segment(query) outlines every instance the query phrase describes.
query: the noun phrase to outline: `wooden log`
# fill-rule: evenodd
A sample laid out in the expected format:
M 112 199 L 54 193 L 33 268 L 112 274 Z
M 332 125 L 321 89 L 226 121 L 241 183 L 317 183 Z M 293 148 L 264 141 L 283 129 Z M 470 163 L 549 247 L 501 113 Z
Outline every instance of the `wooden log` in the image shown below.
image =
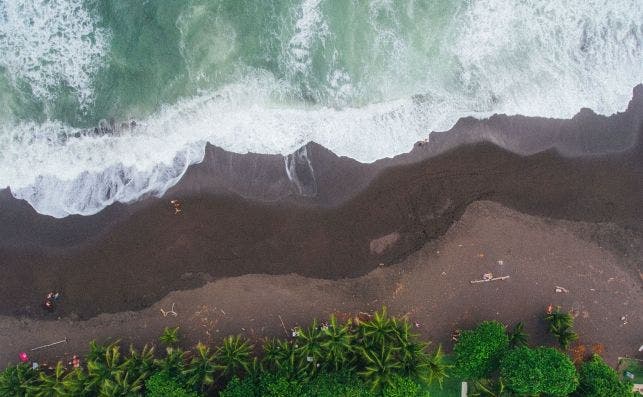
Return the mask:
M 489 279 L 485 279 L 475 280 L 470 281 L 471 284 L 482 283 L 490 282 L 492 281 L 505 280 L 511 277 L 509 276 L 500 276 L 502 277 L 497 277 Z

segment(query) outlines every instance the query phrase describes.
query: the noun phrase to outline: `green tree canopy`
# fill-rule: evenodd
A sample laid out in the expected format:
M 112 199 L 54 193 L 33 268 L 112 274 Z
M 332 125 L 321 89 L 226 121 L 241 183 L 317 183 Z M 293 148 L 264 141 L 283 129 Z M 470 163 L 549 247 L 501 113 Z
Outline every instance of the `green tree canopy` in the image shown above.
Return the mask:
M 498 368 L 499 362 L 509 345 L 509 340 L 505 328 L 501 323 L 494 321 L 485 321 L 478 325 L 476 328 L 462 332 L 459 339 L 454 348 L 455 358 L 455 371 L 461 378 L 471 380 L 479 379 L 485 377 Z
M 580 382 L 576 395 L 586 397 L 600 397 L 604 396 L 619 397 L 632 397 L 632 385 L 627 382 L 621 381 L 616 371 L 606 364 L 600 356 L 594 355 L 592 359 L 581 366 L 579 370 Z
M 532 349 L 525 347 L 521 347 L 508 351 L 501 362 L 501 375 L 508 388 L 519 394 L 535 395 L 544 394 L 554 396 L 566 396 L 573 392 L 578 386 L 578 380 L 575 368 L 568 356 L 553 348 L 543 347 Z

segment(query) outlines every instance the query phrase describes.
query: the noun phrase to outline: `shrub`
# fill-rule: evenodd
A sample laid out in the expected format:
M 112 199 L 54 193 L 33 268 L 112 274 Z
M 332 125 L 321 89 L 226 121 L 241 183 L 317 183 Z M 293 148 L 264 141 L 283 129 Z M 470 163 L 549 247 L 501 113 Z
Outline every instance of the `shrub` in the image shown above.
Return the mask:
M 422 394 L 422 389 L 420 385 L 411 379 L 406 377 L 396 377 L 389 386 L 382 390 L 382 397 L 420 397 Z
M 568 356 L 553 348 L 542 347 L 534 349 L 526 347 L 519 347 L 508 352 L 501 362 L 501 377 L 506 383 L 507 388 L 519 394 L 535 395 L 542 394 L 554 396 L 566 396 L 575 390 L 578 384 L 577 374 L 574 366 Z
M 21 397 L 27 395 L 27 392 L 30 386 L 35 383 L 38 377 L 38 372 L 31 369 L 30 365 L 24 364 L 19 364 L 15 366 L 10 366 L 0 373 L 0 395 L 5 396 L 12 396 Z
M 264 374 L 257 380 L 249 377 L 242 380 L 234 377 L 220 394 L 220 397 L 261 397 L 266 396 L 295 397 L 374 397 L 366 385 L 353 373 L 344 371 L 330 373 L 321 373 L 309 381 L 290 379 L 282 376 L 271 374 Z M 387 394 L 391 397 L 405 394 Z
M 503 325 L 495 321 L 487 321 L 480 324 L 472 330 L 463 331 L 454 347 L 455 361 L 455 371 L 457 375 L 464 379 L 473 380 L 485 377 L 495 370 L 498 366 L 501 358 L 509 346 L 509 340 Z
M 345 371 L 339 371 L 341 372 L 325 373 L 320 374 L 307 384 L 305 389 L 301 397 L 374 397 L 368 387 L 353 373 Z
M 303 386 L 301 382 L 283 377 L 269 374 L 265 374 L 260 377 L 258 391 L 255 395 L 263 397 L 300 397 L 303 392 Z
M 616 397 L 632 397 L 632 386 L 627 382 L 621 381 L 616 371 L 606 364 L 600 356 L 594 355 L 591 360 L 583 364 L 579 370 L 580 383 L 575 395 L 585 397 L 601 397 L 605 396 Z
M 187 390 L 175 379 L 170 376 L 168 372 L 162 371 L 154 374 L 146 381 L 145 386 L 147 391 L 146 396 L 149 397 L 198 397 L 197 393 Z
M 239 377 L 234 377 L 219 394 L 219 397 L 253 397 L 257 396 L 257 386 L 252 378 L 248 377 L 243 379 L 237 378 Z

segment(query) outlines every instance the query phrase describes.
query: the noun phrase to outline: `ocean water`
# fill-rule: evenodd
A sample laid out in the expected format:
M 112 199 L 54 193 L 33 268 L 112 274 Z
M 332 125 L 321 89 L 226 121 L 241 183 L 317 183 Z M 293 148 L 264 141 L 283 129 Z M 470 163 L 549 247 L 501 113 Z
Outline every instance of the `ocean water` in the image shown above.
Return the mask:
M 410 150 L 414 142 L 427 136 L 431 130 L 447 130 L 462 116 L 486 117 L 494 113 L 570 118 L 583 106 L 606 115 L 625 109 L 634 85 L 643 82 L 643 2 L 639 0 L 277 0 L 0 0 L 0 187 L 10 187 L 15 197 L 27 200 L 38 212 L 60 218 L 72 214 L 92 215 L 115 201 L 129 202 L 150 194 L 159 195 L 178 181 L 189 165 L 202 160 L 206 141 L 234 152 L 291 153 L 310 140 L 323 145 L 337 153 L 367 162 Z

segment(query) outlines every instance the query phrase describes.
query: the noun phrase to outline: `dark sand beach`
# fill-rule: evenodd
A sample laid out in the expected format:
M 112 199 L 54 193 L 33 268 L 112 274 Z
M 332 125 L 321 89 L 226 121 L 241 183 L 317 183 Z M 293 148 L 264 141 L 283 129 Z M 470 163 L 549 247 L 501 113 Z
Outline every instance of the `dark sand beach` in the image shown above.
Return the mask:
M 430 142 L 419 144 L 408 154 L 367 164 L 340 157 L 312 142 L 291 157 L 229 153 L 209 146 L 203 163 L 192 166 L 182 180 L 161 198 L 151 197 L 133 204 L 115 204 L 93 216 L 56 219 L 38 214 L 26 203 L 14 199 L 7 190 L 0 192 L 0 263 L 2 267 L 0 313 L 1 365 L 9 363 L 21 349 L 66 337 L 70 344 L 41 353 L 50 358 L 83 350 L 89 340 L 122 337 L 138 344 L 153 340 L 163 326 L 178 324 L 185 329 L 189 343 L 241 331 L 254 338 L 283 333 L 277 313 L 291 326 L 331 313 L 375 310 L 385 303 L 398 315 L 409 314 L 425 337 L 447 344 L 450 330 L 494 317 L 509 324 L 523 319 L 540 340 L 546 337 L 537 326 L 544 305 L 555 302 L 576 311 L 579 331 L 586 341 L 605 343 L 609 360 L 636 353 L 643 324 L 641 263 L 643 240 L 643 87 L 638 86 L 627 111 L 605 118 L 585 109 L 569 121 L 498 115 L 486 120 L 462 119 L 451 131 L 431 134 Z M 468 282 L 489 271 L 512 275 L 507 282 L 473 287 Z M 54 313 L 44 313 L 39 304 L 49 290 L 60 290 L 64 296 Z M 175 303 L 180 316 L 170 319 L 159 314 Z M 180 200 L 183 212 L 175 214 L 169 200 Z M 565 286 L 569 293 L 555 293 L 555 286 Z

